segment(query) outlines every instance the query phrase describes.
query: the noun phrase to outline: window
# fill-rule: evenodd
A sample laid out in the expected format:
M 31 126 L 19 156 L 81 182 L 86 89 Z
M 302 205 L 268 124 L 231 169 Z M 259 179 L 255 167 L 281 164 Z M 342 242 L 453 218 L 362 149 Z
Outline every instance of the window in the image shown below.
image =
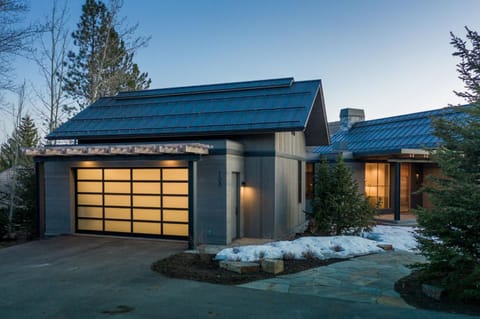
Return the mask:
M 365 193 L 369 198 L 371 203 L 381 209 L 385 209 L 390 208 L 390 165 L 387 163 L 365 163 Z

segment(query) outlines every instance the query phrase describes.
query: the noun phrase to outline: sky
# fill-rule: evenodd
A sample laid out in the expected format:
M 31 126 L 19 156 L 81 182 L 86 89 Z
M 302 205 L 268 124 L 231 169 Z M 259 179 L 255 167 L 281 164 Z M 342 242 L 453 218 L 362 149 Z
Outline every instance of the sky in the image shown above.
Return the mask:
M 452 92 L 464 89 L 457 76 L 456 65 L 460 60 L 452 55 L 453 49 L 450 43 L 450 32 L 465 38 L 465 25 L 480 32 L 480 0 L 344 0 L 340 1 L 278 0 L 125 0 L 120 14 L 130 26 L 138 22 L 137 36 L 151 36 L 150 44 L 136 53 L 135 60 L 141 71 L 147 71 L 152 81 L 151 88 L 159 88 L 289 77 L 299 80 L 321 79 L 325 98 L 328 121 L 337 121 L 341 107 L 365 108 L 366 119 L 372 119 L 434 109 L 464 102 Z M 20 83 L 24 79 L 38 88 L 43 85 L 36 66 L 31 61 L 18 59 L 16 65 L 15 80 Z M 52 0 L 30 0 L 31 9 L 27 17 L 27 21 L 41 21 L 50 11 Z M 73 31 L 80 17 L 83 0 L 58 0 L 67 3 L 70 14 L 69 27 Z

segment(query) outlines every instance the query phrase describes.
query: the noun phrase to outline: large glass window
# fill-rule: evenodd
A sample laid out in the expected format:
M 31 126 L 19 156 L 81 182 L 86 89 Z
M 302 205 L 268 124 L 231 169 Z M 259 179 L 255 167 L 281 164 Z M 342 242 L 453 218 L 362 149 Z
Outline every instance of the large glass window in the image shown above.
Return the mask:
M 387 163 L 365 163 L 365 193 L 369 198 L 372 204 L 381 209 L 385 209 L 390 208 L 390 165 Z
M 184 237 L 188 236 L 189 183 L 188 178 L 188 168 L 176 168 L 81 168 L 77 169 L 76 194 L 77 231 L 111 232 Z

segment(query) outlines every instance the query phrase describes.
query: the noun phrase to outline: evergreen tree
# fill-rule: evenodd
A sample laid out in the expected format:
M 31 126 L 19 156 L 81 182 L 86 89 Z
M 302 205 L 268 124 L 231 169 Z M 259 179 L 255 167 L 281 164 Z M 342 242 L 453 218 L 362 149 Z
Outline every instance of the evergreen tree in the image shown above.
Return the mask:
M 466 28 L 472 48 L 468 47 L 466 42 L 452 34 L 452 43 L 456 50 L 454 55 L 460 57 L 461 61 L 457 66 L 461 78 L 465 83 L 467 92 L 455 92 L 460 96 L 465 98 L 472 104 L 449 118 L 443 117 L 433 121 L 434 132 L 443 142 L 433 155 L 441 170 L 441 176 L 429 176 L 430 183 L 422 189 L 430 196 L 433 207 L 429 209 L 422 208 L 417 211 L 417 220 L 420 227 L 419 247 L 430 263 L 420 265 L 422 281 L 437 284 L 444 288 L 447 295 L 467 301 L 480 302 L 480 144 L 480 63 L 480 38 L 478 34 Z
M 19 126 L 14 131 L 4 144 L 1 145 L 0 150 L 1 150 L 0 157 L 0 171 L 15 166 L 26 166 L 30 165 L 32 161 L 31 158 L 22 153 L 22 148 L 27 147 L 33 147 L 37 146 L 39 142 L 38 131 L 32 118 L 27 115 L 21 119 Z
M 331 192 L 330 187 L 331 185 L 329 169 L 329 164 L 324 156 L 318 166 L 316 166 L 314 188 L 314 196 L 312 202 L 314 226 L 313 231 L 320 234 L 330 234 L 331 230 L 332 218 L 330 208 L 330 194 Z
M 14 226 L 13 230 L 16 232 L 17 236 L 22 236 L 29 239 L 35 236 L 36 230 L 36 191 L 35 170 L 33 165 L 17 168 L 16 175 L 17 185 L 14 200 L 14 212 L 12 222 Z
M 149 87 L 151 81 L 146 73 L 141 73 L 137 65 L 133 61 L 135 50 L 139 47 L 145 45 L 148 40 L 138 38 L 128 47 L 124 37 L 132 35 L 136 27 L 128 29 L 120 35 L 116 29 L 116 16 L 121 4 L 117 1 L 113 1 L 110 10 L 101 0 L 87 0 L 82 9 L 82 15 L 80 21 L 77 25 L 77 29 L 72 35 L 77 52 L 69 51 L 68 56 L 68 70 L 66 75 L 64 88 L 68 95 L 78 102 L 80 110 L 101 97 L 114 95 L 120 91 L 145 89 Z
M 313 213 L 317 228 L 317 232 L 321 234 L 332 234 L 337 235 L 349 233 L 360 233 L 362 230 L 367 229 L 372 225 L 375 212 L 374 208 L 363 194 L 359 193 L 357 182 L 353 178 L 351 170 L 346 166 L 340 154 L 334 167 L 330 167 L 324 158 L 317 170 L 316 175 L 315 197 L 313 203 Z
M 35 211 L 35 175 L 32 158 L 23 154 L 22 148 L 27 147 L 34 147 L 38 145 L 39 141 L 37 129 L 32 119 L 28 116 L 22 117 L 18 126 L 14 131 L 11 137 L 1 146 L 0 163 L 1 170 L 11 168 L 8 187 L 4 192 L 0 193 L 0 200 L 5 207 L 0 210 L 0 234 L 4 233 L 13 238 L 20 233 L 27 237 L 31 237 L 34 231 Z

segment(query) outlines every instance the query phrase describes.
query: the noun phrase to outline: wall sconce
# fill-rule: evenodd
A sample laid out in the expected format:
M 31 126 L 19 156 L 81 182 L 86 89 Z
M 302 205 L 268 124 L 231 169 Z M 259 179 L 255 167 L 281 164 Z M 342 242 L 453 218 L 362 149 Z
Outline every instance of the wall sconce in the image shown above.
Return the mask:
M 244 181 L 241 182 L 241 187 L 245 187 L 246 186 L 246 182 Z

